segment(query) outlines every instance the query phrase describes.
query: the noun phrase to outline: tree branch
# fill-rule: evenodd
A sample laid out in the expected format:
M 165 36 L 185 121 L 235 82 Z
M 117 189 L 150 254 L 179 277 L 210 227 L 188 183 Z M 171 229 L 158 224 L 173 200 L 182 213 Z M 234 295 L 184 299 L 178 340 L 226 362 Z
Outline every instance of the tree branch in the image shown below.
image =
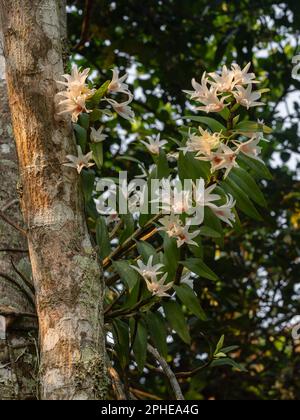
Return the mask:
M 155 348 L 149 344 L 148 343 L 147 348 L 150 354 L 157 360 L 166 376 L 167 377 L 174 392 L 174 394 L 176 398 L 176 400 L 184 400 L 184 396 L 183 395 L 180 387 L 175 375 L 164 358 L 163 358 Z
M 111 381 L 112 388 L 117 400 L 127 400 L 123 385 L 119 376 L 118 372 L 111 366 L 109 367 L 108 368 L 108 373 L 110 377 Z
M 27 234 L 25 230 L 19 226 L 5 215 L 1 210 L 0 213 L 0 218 L 1 218 L 7 223 L 13 227 L 20 232 L 23 236 L 27 237 Z

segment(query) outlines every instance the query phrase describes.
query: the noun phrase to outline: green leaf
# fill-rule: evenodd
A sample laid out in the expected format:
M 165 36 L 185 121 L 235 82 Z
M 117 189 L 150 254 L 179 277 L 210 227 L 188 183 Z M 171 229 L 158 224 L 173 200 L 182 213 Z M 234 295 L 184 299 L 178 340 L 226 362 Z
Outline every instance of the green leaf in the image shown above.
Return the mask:
M 214 132 L 219 132 L 221 131 L 226 132 L 227 130 L 225 126 L 216 120 L 210 117 L 192 116 L 188 116 L 186 117 L 182 117 L 185 119 L 189 119 L 196 122 L 202 123 L 206 125 Z
M 124 228 L 120 236 L 119 235 L 119 239 L 120 245 L 134 233 L 135 226 L 133 217 L 131 213 L 120 215 L 122 222 L 123 220 Z
M 130 291 L 132 291 L 133 287 L 135 286 L 139 279 L 139 276 L 137 272 L 132 268 L 130 266 L 126 261 L 113 261 L 113 266 L 116 270 L 120 276 L 121 279 L 126 283 L 129 290 Z
M 97 219 L 96 226 L 96 238 L 97 244 L 99 248 L 99 254 L 101 259 L 103 259 L 107 257 L 111 252 L 111 247 L 110 242 L 109 235 L 105 219 L 102 215 Z
M 188 328 L 181 306 L 176 302 L 172 301 L 163 302 L 163 308 L 167 319 L 172 329 L 176 331 L 179 336 L 186 344 L 190 344 L 191 340 L 190 334 Z
M 147 352 L 147 341 L 148 335 L 147 330 L 143 323 L 142 322 L 138 322 L 138 324 L 135 338 L 133 346 L 133 350 L 138 367 L 139 372 L 142 373 L 145 365 Z
M 238 157 L 237 162 L 241 162 L 245 164 L 245 165 L 253 170 L 255 175 L 263 179 L 271 180 L 274 178 L 273 177 L 268 168 L 262 163 L 254 159 L 249 157 L 242 154 L 241 153 Z
M 155 258 L 156 257 L 157 257 L 156 249 L 150 244 L 145 241 L 138 241 L 136 242 L 138 251 L 141 256 L 144 263 L 147 263 L 151 255 L 152 256 L 154 257 L 154 263 L 156 263 Z
M 158 179 L 168 178 L 168 177 L 170 174 L 170 170 L 167 158 L 165 153 L 164 150 L 161 150 L 158 158 L 157 167 L 157 175 Z
M 239 168 L 235 168 L 231 171 L 229 175 L 229 179 L 233 180 L 251 199 L 259 205 L 266 208 L 267 204 L 263 194 L 256 183 L 252 176 L 245 170 L 240 167 Z
M 177 246 L 175 238 L 171 238 L 166 234 L 163 235 L 164 239 L 164 243 L 163 244 L 164 248 L 163 261 L 165 268 L 166 272 L 168 272 L 168 276 L 167 280 L 172 280 L 177 270 L 178 264 L 178 262 L 180 258 L 180 251 Z
M 79 122 L 80 126 L 84 128 L 87 131 L 89 128 L 89 123 L 90 119 L 89 118 L 89 114 L 87 113 L 83 113 L 79 115 Z
M 256 122 L 252 121 L 242 121 L 236 125 L 235 128 L 236 131 L 251 132 L 256 132 L 259 130 L 261 130 L 261 125 Z M 263 125 L 263 132 L 267 134 L 271 134 L 272 133 L 272 129 L 269 127 L 265 125 Z
M 143 163 L 139 160 L 131 156 L 125 155 L 121 155 L 123 156 L 118 156 L 117 155 L 116 160 L 120 161 L 118 160 L 130 161 L 134 163 L 137 163 L 139 165 L 143 165 Z
M 196 182 L 199 178 L 204 178 L 206 181 L 210 176 L 210 163 L 206 162 L 195 159 L 193 153 L 188 153 L 185 155 L 181 152 L 179 155 L 178 164 L 178 168 L 179 176 L 182 182 L 184 182 L 184 180 L 191 179 Z
M 101 142 L 99 143 L 90 143 L 90 148 L 93 153 L 93 157 L 95 161 L 98 168 L 101 169 L 103 165 L 103 143 Z
M 192 272 L 196 274 L 200 277 L 202 277 L 210 280 L 217 281 L 218 279 L 217 275 L 200 259 L 198 258 L 191 258 L 187 260 L 182 262 L 182 264 Z
M 98 109 L 94 109 L 89 115 L 90 119 L 90 122 L 93 123 L 100 120 L 102 116 L 103 113 L 102 110 Z
M 101 86 L 90 99 L 88 102 L 92 105 L 98 105 L 107 92 L 108 87 L 110 83 L 110 80 L 107 81 L 101 85 Z
M 176 291 L 178 297 L 184 305 L 186 305 L 189 310 L 201 320 L 204 321 L 208 320 L 202 308 L 197 297 L 194 292 L 188 285 L 184 284 L 183 284 L 179 286 L 174 286 L 174 290 Z
M 83 153 L 87 152 L 86 151 L 87 139 L 87 130 L 78 124 L 73 124 L 73 126 L 75 134 L 77 144 L 81 147 Z
M 224 345 L 225 335 L 222 335 L 217 344 L 214 354 L 215 356 L 218 352 L 219 353 L 223 346 Z
M 129 329 L 127 324 L 117 319 L 113 321 L 113 328 L 112 330 L 115 344 L 115 348 L 117 356 L 119 360 L 120 364 L 123 369 L 128 365 L 129 361 Z
M 242 372 L 247 372 L 247 370 L 241 365 L 237 363 L 233 360 L 229 358 L 223 358 L 215 360 L 209 365 L 212 367 L 230 366 Z
M 160 313 L 154 313 L 149 311 L 146 316 L 146 320 L 152 341 L 159 352 L 166 359 L 168 354 L 167 339 L 167 332 L 165 322 Z
M 229 346 L 227 347 L 221 348 L 221 352 L 226 353 L 224 354 L 229 353 L 236 350 L 240 348 L 239 346 L 235 345 L 231 346 Z
M 255 220 L 262 221 L 262 217 L 261 216 L 256 209 L 254 205 L 248 197 L 248 195 L 242 191 L 242 190 L 232 179 L 228 178 L 227 178 L 221 183 L 221 187 L 235 198 L 237 207 L 244 213 Z
M 228 120 L 230 116 L 230 112 L 228 108 L 226 106 L 219 114 L 225 121 L 229 121 Z
M 91 200 L 92 194 L 94 189 L 95 175 L 94 171 L 90 169 L 86 169 L 88 170 L 83 170 L 81 173 L 81 182 L 85 200 L 86 204 L 87 203 Z
M 200 235 L 208 237 L 216 238 L 220 238 L 221 236 L 221 234 L 215 230 L 207 226 L 202 226 L 200 229 Z

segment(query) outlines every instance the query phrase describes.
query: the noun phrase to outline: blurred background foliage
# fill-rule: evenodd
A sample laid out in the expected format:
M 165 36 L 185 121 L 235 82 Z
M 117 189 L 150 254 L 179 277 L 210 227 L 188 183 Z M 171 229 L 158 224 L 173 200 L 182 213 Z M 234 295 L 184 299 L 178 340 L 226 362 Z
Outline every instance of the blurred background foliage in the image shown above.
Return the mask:
M 297 1 L 245 0 L 224 1 L 220 0 L 120 0 L 68 0 L 70 49 L 76 62 L 85 67 L 91 67 L 95 81 L 103 82 L 111 77 L 111 69 L 115 66 L 128 71 L 136 99 L 133 103 L 137 118 L 134 124 L 118 119 L 108 120 L 110 139 L 106 143 L 106 174 L 114 174 L 122 168 L 133 174 L 141 172 L 135 163 L 121 156 L 134 156 L 151 165 L 151 158 L 138 144 L 138 140 L 155 131 L 162 131 L 162 137 L 178 137 L 178 127 L 182 115 L 191 113 L 182 89 L 189 89 L 192 77 L 200 79 L 203 71 L 214 71 L 222 65 L 236 62 L 242 66 L 251 61 L 255 72 L 269 92 L 263 96 L 266 103 L 262 113 L 252 111 L 252 118 L 262 118 L 274 130 L 263 150 L 274 179 L 262 183 L 268 206 L 261 223 L 241 217 L 243 230 L 239 232 L 228 231 L 224 246 L 216 252 L 209 242 L 204 250 L 207 263 L 222 279 L 215 283 L 203 279 L 194 281 L 210 321 L 204 323 L 194 318 L 190 321 L 192 345 L 187 347 L 176 335 L 169 344 L 170 354 L 168 361 L 176 372 L 189 372 L 179 379 L 187 399 L 300 399 L 300 345 L 291 338 L 291 327 L 300 317 L 300 289 L 299 272 L 300 268 L 299 139 L 299 95 L 300 79 L 292 79 L 293 57 L 299 52 L 300 5 Z M 223 333 L 226 337 L 226 346 L 239 345 L 231 356 L 246 367 L 247 372 L 239 372 L 223 366 L 205 368 L 205 356 Z M 154 366 L 148 365 L 142 377 L 135 369 L 129 370 L 130 383 L 150 394 L 158 395 L 166 399 L 172 395 L 164 379 Z M 128 147 L 132 140 L 138 145 Z

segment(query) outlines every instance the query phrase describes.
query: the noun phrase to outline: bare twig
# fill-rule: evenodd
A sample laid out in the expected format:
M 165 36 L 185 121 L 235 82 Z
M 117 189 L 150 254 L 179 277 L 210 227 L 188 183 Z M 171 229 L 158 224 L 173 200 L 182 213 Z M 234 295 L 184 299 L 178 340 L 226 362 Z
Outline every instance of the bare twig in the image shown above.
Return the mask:
M 108 368 L 108 372 L 111 380 L 112 388 L 117 400 L 125 400 L 127 399 L 126 396 L 124 389 L 124 387 L 119 376 L 118 372 L 111 366 L 109 367 Z
M 0 211 L 0 217 L 7 223 L 13 227 L 20 232 L 23 236 L 27 237 L 27 235 L 26 231 L 9 218 L 2 212 L 4 211 Z
M 8 248 L 2 248 L 1 247 L 0 252 L 13 253 L 28 253 L 29 251 L 28 249 L 24 249 Z
M 117 298 L 109 305 L 104 309 L 104 315 L 111 311 L 111 310 L 118 302 L 126 292 L 126 289 L 125 289 L 119 294 L 118 294 Z
M 19 199 L 14 199 L 12 200 L 11 200 L 1 208 L 1 211 L 4 212 L 14 205 L 15 204 L 19 202 Z
M 5 273 L 0 272 L 0 276 L 15 286 L 21 291 L 23 295 L 25 295 L 28 300 L 35 306 L 35 302 L 34 298 L 31 293 L 30 293 L 26 290 L 14 279 Z
M 163 358 L 155 348 L 149 344 L 148 343 L 147 348 L 147 349 L 152 356 L 157 360 L 166 376 L 167 377 L 174 392 L 174 394 L 176 398 L 176 400 L 184 400 L 184 396 L 183 395 L 180 387 L 175 375 L 164 358 Z
M 88 40 L 89 31 L 91 14 L 92 10 L 93 0 L 87 0 L 85 1 L 85 5 L 84 18 L 82 24 L 80 40 L 78 44 L 74 47 L 74 50 L 77 51 L 81 49 Z
M 111 241 L 113 238 L 114 240 L 114 238 L 119 230 L 122 226 L 123 224 L 123 220 L 120 220 L 114 227 L 111 232 L 109 236 Z
M 103 268 L 105 269 L 109 267 L 112 263 L 112 260 L 120 256 L 126 251 L 135 247 L 134 241 L 142 236 L 147 228 L 149 228 L 156 221 L 161 217 L 161 213 L 157 214 L 159 215 L 156 215 L 150 220 L 142 227 L 138 228 L 125 242 L 117 247 L 108 257 L 103 260 Z M 149 234 L 151 237 L 155 232 L 156 234 L 156 230 L 152 230 L 150 235 L 150 233 L 145 236 L 145 238 L 149 237 Z
M 132 394 L 133 394 L 140 399 L 145 399 L 145 398 L 153 400 L 162 400 L 161 398 L 155 395 L 148 392 L 143 391 L 135 388 L 130 387 L 130 390 Z
M 18 274 L 25 284 L 33 294 L 33 295 L 35 294 L 35 290 L 33 285 L 26 277 L 17 267 L 14 262 L 13 258 L 12 257 L 10 258 L 12 266 L 16 273 Z

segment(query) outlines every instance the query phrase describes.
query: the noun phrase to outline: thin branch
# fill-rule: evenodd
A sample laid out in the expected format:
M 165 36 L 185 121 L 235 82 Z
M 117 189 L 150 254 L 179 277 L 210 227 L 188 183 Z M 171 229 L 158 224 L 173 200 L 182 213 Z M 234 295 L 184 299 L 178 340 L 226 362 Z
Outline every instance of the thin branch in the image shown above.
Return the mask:
M 80 40 L 78 44 L 74 47 L 74 51 L 77 51 L 81 49 L 88 40 L 89 31 L 91 15 L 93 3 L 93 0 L 87 0 L 85 1 L 85 5 L 84 18 L 82 24 Z
M 28 253 L 29 251 L 28 249 L 24 249 L 8 248 L 2 248 L 1 247 L 0 252 L 13 253 Z
M 125 242 L 117 247 L 108 257 L 104 259 L 103 264 L 103 268 L 105 269 L 109 267 L 112 263 L 112 259 L 116 258 L 120 256 L 126 251 L 134 246 L 132 243 L 142 235 L 145 231 L 148 228 L 157 220 L 161 217 L 161 213 L 157 214 L 159 215 L 156 215 L 150 220 L 142 227 L 138 228 Z
M 109 305 L 104 309 L 104 315 L 111 311 L 111 310 L 118 302 L 126 292 L 126 289 L 125 289 L 119 294 L 118 294 L 117 298 Z
M 5 305 L 0 305 L 0 315 L 6 317 L 16 317 L 14 318 L 25 317 L 37 319 L 37 315 L 33 313 L 23 312 L 16 311 L 9 307 L 3 306 Z M 23 343 L 21 347 L 24 347 Z M 16 348 L 18 347 L 13 347 Z
M 184 396 L 183 395 L 180 387 L 175 375 L 164 358 L 163 358 L 155 348 L 149 344 L 148 343 L 147 348 L 147 349 L 152 356 L 157 360 L 166 376 L 167 377 L 174 392 L 177 401 L 178 400 L 184 400 Z
M 114 238 L 119 230 L 122 226 L 123 224 L 123 220 L 120 220 L 114 227 L 111 232 L 109 236 L 110 240 L 114 239 Z
M 212 362 L 212 360 L 210 360 L 210 361 L 201 366 L 198 367 L 190 371 L 183 372 L 179 372 L 175 374 L 176 378 L 189 378 L 194 376 L 197 374 L 210 366 Z
M 12 266 L 15 271 L 23 281 L 25 284 L 33 294 L 33 295 L 35 294 L 35 290 L 33 285 L 26 277 L 17 267 L 14 262 L 13 258 L 12 257 L 10 258 Z
M 12 200 L 11 200 L 1 208 L 1 211 L 4 212 L 6 211 L 15 204 L 19 202 L 19 199 L 14 199 Z
M 27 235 L 26 231 L 10 219 L 1 211 L 0 212 L 0 217 L 7 223 L 13 227 L 17 230 L 25 237 L 27 237 Z
M 161 400 L 163 399 L 155 395 L 148 392 L 143 391 L 135 388 L 130 387 L 130 392 L 140 399 L 144 399 L 143 400 L 147 398 L 147 399 L 156 400 Z
M 110 314 L 108 312 L 106 319 L 111 319 L 116 317 L 123 316 L 131 315 L 134 313 L 135 313 L 141 308 L 149 303 L 153 298 L 153 296 L 150 296 L 150 297 L 144 300 L 137 302 L 132 308 L 128 309 L 120 309 L 115 311 Z
M 124 387 L 119 376 L 118 372 L 111 366 L 109 368 L 108 366 L 108 371 L 111 381 L 112 388 L 117 400 L 125 400 L 127 399 L 126 396 L 124 389 Z
M 17 287 L 28 300 L 35 306 L 35 301 L 33 296 L 26 290 L 14 279 L 5 273 L 0 272 L 0 277 L 4 278 L 7 281 Z

